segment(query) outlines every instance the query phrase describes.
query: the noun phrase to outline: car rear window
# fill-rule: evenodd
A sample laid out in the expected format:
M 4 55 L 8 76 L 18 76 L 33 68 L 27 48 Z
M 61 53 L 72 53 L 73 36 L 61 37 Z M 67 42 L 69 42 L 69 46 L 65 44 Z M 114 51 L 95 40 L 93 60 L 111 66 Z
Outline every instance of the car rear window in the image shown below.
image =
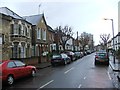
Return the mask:
M 58 55 L 54 55 L 52 56 L 53 60 L 55 58 L 60 58 L 62 56 Z
M 106 53 L 99 53 L 96 55 L 101 56 L 106 56 Z

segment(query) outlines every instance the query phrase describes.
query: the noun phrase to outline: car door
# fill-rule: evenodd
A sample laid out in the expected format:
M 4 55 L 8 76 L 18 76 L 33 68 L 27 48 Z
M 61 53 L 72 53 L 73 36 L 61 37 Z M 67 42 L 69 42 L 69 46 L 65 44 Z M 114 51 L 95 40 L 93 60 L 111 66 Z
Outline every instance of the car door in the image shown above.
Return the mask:
M 25 64 L 20 61 L 14 61 L 16 65 L 19 72 L 20 77 L 22 77 L 26 76 L 28 72 L 27 71 L 25 67 L 26 67 Z
M 8 61 L 7 68 L 7 75 L 12 74 L 13 74 L 13 75 L 15 79 L 20 77 L 19 71 L 15 63 L 13 62 L 15 61 L 10 61 L 9 63 Z
M 67 57 L 69 56 L 65 54 L 65 57 L 68 63 L 72 62 L 70 61 L 70 57 Z

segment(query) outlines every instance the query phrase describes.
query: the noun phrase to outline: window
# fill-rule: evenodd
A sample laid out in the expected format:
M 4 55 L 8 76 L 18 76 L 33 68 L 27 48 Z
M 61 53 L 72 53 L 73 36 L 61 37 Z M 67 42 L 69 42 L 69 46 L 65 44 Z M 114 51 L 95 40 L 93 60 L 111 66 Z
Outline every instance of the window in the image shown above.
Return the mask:
M 24 36 L 27 36 L 27 27 L 25 25 L 24 29 L 25 27 L 24 32 Z
M 18 67 L 25 66 L 25 64 L 20 61 L 15 61 L 16 66 Z
M 62 56 L 58 55 L 53 55 L 52 58 L 55 59 L 56 58 L 60 58 Z
M 12 61 L 13 62 L 9 62 L 7 66 L 7 67 L 12 68 L 16 67 L 15 63 Z
M 21 48 L 21 58 L 25 58 L 25 46 L 22 45 Z
M 21 31 L 22 25 L 19 24 L 19 35 L 21 35 Z
M 28 26 L 27 33 L 27 37 L 30 37 L 30 34 L 31 30 Z
M 38 28 L 37 31 L 37 39 L 41 39 L 41 29 Z
M 19 43 L 18 42 L 14 42 L 13 53 L 13 58 L 17 58 L 18 54 L 18 45 Z
M 18 35 L 19 33 L 19 24 L 14 24 L 14 28 L 13 32 L 15 33 L 12 34 Z
M 23 26 L 22 35 L 25 36 L 26 36 L 26 29 L 25 25 Z
M 0 35 L 0 45 L 2 45 L 2 37 Z
M 35 49 L 33 45 L 32 48 L 32 56 L 35 56 Z
M 62 58 L 67 58 L 67 55 L 65 54 L 61 54 Z
M 5 35 L 3 34 L 1 35 L 0 36 L 0 44 L 4 44 L 5 40 Z
M 43 35 L 42 33 L 43 37 L 43 40 L 46 40 L 46 30 L 43 30 Z

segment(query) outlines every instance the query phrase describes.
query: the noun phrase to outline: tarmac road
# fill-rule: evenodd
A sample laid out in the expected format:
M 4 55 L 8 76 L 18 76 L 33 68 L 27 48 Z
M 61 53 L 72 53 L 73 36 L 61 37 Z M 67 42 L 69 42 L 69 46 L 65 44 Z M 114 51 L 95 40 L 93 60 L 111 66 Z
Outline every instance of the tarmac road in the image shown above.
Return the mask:
M 42 69 L 41 69 L 37 71 L 37 75 L 34 78 L 28 77 L 18 80 L 10 87 L 8 86 L 3 86 L 5 87 L 9 90 L 9 89 L 22 88 L 34 88 L 36 90 L 40 90 L 42 88 L 114 88 L 111 78 L 108 72 L 109 66 L 101 65 L 95 66 L 94 63 L 94 53 L 86 56 L 69 64 L 64 66 L 64 65 L 53 67 L 49 67 Z

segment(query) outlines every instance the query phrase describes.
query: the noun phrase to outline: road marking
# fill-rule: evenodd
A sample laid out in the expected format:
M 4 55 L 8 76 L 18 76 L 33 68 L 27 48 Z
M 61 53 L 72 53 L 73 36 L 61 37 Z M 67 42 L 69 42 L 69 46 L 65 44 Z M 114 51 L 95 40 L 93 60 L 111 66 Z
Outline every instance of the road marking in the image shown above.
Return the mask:
M 83 78 L 86 79 L 86 77 Z
M 80 88 L 81 88 L 82 85 L 81 84 L 77 87 Z
M 63 73 L 66 74 L 73 69 L 75 68 L 73 67 L 68 70 Z
M 47 83 L 43 85 L 36 90 L 38 90 L 45 87 L 46 86 L 54 81 L 55 80 L 52 80 Z
M 108 74 L 109 79 L 111 80 L 111 76 L 110 76 L 109 72 L 107 72 Z

